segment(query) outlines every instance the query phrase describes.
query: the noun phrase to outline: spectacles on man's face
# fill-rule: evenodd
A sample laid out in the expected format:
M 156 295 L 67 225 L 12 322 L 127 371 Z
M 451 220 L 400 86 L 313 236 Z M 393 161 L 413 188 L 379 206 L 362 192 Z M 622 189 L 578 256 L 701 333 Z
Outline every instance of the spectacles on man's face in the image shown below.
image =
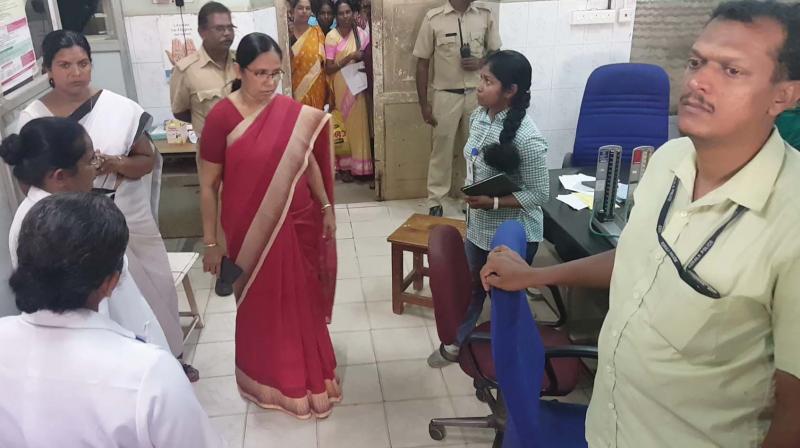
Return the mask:
M 265 81 L 268 79 L 273 82 L 276 83 L 280 81 L 284 73 L 283 70 L 277 70 L 273 72 L 266 70 L 252 70 L 246 67 L 245 69 L 253 74 L 257 79 L 261 81 Z

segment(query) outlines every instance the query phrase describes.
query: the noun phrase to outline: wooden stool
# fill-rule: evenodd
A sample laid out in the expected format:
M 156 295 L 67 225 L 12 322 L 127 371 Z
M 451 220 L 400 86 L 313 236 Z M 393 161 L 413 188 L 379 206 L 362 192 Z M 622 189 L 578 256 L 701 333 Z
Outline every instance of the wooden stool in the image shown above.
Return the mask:
M 428 268 L 424 266 L 423 258 L 428 252 L 428 241 L 430 229 L 438 225 L 449 225 L 457 228 L 463 237 L 466 231 L 465 221 L 419 214 L 414 214 L 403 224 L 390 235 L 387 240 L 391 245 L 392 279 L 392 305 L 394 314 L 402 314 L 406 303 L 433 308 L 432 298 L 418 293 L 406 292 L 409 286 L 413 284 L 414 290 L 418 292 L 422 290 L 424 277 L 429 276 Z M 410 273 L 404 277 L 403 263 L 404 259 L 404 252 L 411 252 L 413 256 L 413 267 Z
M 179 317 L 192 317 L 191 323 L 184 334 L 184 344 L 195 328 L 203 328 L 204 324 L 197 305 L 190 279 L 188 274 L 194 264 L 199 257 L 199 253 L 189 252 L 180 252 L 176 253 L 168 253 L 169 263 L 176 289 L 182 283 L 191 310 L 187 312 L 179 312 Z

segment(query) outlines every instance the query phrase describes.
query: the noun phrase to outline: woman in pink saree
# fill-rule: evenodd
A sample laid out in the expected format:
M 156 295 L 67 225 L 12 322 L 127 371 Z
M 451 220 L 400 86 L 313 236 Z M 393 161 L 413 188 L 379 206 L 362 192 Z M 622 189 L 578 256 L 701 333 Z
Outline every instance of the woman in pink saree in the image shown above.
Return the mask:
M 234 284 L 237 306 L 236 329 L 236 378 L 241 395 L 262 408 L 278 409 L 300 418 L 329 416 L 334 402 L 341 401 L 341 391 L 335 374 L 336 360 L 327 327 L 331 317 L 336 276 L 335 223 L 333 208 L 333 163 L 329 115 L 276 93 L 281 77 L 281 50 L 273 39 L 261 33 L 252 33 L 243 38 L 237 50 L 239 81 L 234 84 L 234 92 L 210 111 L 201 140 L 201 200 L 205 246 L 204 269 L 214 274 L 219 272 L 223 255 L 215 240 L 218 197 L 221 193 L 221 222 L 228 246 L 228 257 L 244 271 Z

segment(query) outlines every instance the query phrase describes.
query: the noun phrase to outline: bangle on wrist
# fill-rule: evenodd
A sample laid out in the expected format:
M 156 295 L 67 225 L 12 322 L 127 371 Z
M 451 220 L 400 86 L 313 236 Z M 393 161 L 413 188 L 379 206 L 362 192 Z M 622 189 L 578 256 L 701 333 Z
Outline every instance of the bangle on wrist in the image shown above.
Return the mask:
M 324 213 L 327 209 L 332 208 L 332 204 L 331 203 L 327 203 L 321 207 L 321 212 L 323 212 Z
M 204 243 L 204 247 L 207 248 L 213 248 L 218 246 L 218 243 L 214 242 L 216 243 Z
M 498 210 L 499 208 L 499 199 L 498 197 L 494 197 L 493 200 L 493 210 Z

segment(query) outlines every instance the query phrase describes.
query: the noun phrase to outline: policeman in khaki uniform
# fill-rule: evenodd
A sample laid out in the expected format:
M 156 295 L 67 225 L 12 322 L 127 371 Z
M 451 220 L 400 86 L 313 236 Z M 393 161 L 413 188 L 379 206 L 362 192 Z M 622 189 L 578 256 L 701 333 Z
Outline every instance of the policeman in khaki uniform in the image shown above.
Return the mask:
M 443 212 L 442 201 L 451 189 L 454 153 L 459 155 L 468 135 L 469 117 L 477 106 L 475 90 L 479 81 L 478 72 L 487 53 L 499 50 L 501 45 L 497 22 L 488 8 L 472 4 L 472 0 L 451 0 L 443 5 L 432 9 L 425 14 L 412 54 L 417 58 L 416 79 L 417 90 L 423 119 L 433 127 L 433 144 L 428 173 L 428 198 L 431 215 L 441 216 Z M 428 101 L 428 84 L 429 68 L 431 57 L 434 61 L 433 95 L 432 104 Z
M 197 52 L 175 62 L 170 83 L 171 107 L 175 118 L 191 123 L 197 136 L 201 136 L 206 117 L 213 106 L 219 101 L 231 93 L 231 86 L 236 77 L 234 66 L 235 54 L 231 49 L 234 36 L 235 27 L 232 23 L 230 10 L 220 3 L 212 1 L 205 4 L 198 13 L 198 30 L 203 40 L 203 44 Z M 215 291 L 219 296 L 227 296 L 233 293 L 232 286 L 217 280 Z M 218 222 L 218 230 L 217 240 L 219 245 L 225 248 L 224 235 Z M 198 150 L 196 159 L 200 160 Z
M 198 30 L 203 40 L 201 48 L 196 52 L 176 62 L 172 74 L 170 83 L 171 107 L 176 118 L 191 123 L 196 134 L 200 137 L 208 112 L 217 102 L 230 94 L 232 83 L 236 76 L 234 68 L 235 53 L 230 49 L 233 41 L 235 28 L 232 24 L 229 8 L 217 2 L 209 2 L 202 7 L 198 15 Z

